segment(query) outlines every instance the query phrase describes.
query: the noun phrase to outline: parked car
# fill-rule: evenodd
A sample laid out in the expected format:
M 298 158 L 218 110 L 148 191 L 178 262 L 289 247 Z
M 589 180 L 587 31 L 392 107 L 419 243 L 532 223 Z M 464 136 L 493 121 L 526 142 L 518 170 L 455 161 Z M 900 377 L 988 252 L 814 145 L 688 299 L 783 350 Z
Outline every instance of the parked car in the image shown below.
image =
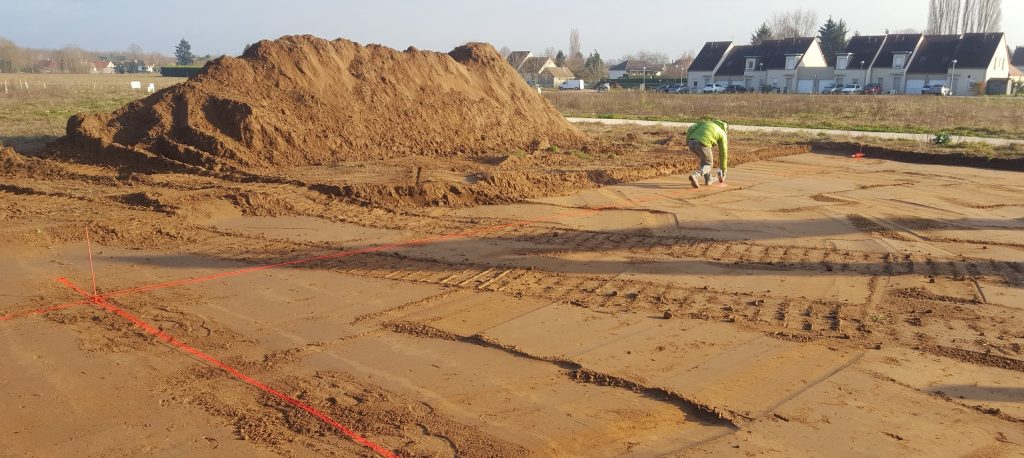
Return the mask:
M 833 83 L 826 86 L 821 90 L 821 94 L 836 94 L 840 93 L 843 88 L 843 85 Z
M 709 84 L 705 86 L 702 90 L 703 93 L 725 93 L 725 86 L 719 83 L 712 83 L 714 84 Z
M 595 89 L 599 92 L 606 92 L 610 90 L 610 84 L 606 82 L 605 82 L 598 84 Z
M 690 88 L 687 85 L 683 84 L 678 86 L 679 87 L 673 91 L 673 93 L 680 94 L 687 94 L 690 92 Z
M 580 79 L 575 79 L 573 80 L 568 80 L 563 82 L 559 87 L 560 90 L 584 90 L 584 81 Z
M 872 83 L 864 86 L 863 91 L 862 89 L 862 94 L 869 95 L 876 95 L 884 93 L 883 90 L 882 85 L 878 83 Z
M 745 86 L 736 84 L 726 86 L 725 91 L 727 93 L 744 93 L 749 92 Z
M 859 94 L 863 92 L 863 87 L 859 84 L 848 84 L 843 87 L 841 93 L 844 95 Z
M 658 89 L 659 92 L 670 93 L 677 93 L 681 89 L 686 89 L 686 86 L 682 84 L 670 84 L 662 86 Z
M 923 95 L 930 95 L 947 96 L 951 95 L 951 91 L 950 87 L 943 83 L 934 84 L 926 85 L 922 88 L 921 93 Z

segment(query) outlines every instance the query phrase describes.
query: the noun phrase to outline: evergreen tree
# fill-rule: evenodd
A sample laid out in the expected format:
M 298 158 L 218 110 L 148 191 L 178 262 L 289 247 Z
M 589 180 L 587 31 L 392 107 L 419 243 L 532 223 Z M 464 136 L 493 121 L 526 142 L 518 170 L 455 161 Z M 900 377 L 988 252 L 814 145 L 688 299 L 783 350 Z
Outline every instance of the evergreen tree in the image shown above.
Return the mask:
M 837 22 L 830 16 L 827 22 L 819 28 L 819 37 L 822 50 L 829 65 L 834 66 L 836 58 L 836 54 L 842 51 L 846 46 L 848 42 L 847 37 L 848 31 L 847 24 L 841 19 Z
M 771 39 L 774 37 L 774 33 L 768 25 L 767 23 L 763 23 L 759 28 L 755 30 L 751 37 L 751 45 L 760 45 L 763 41 Z
M 179 43 L 176 48 L 174 54 L 177 60 L 177 65 L 188 65 L 192 64 L 194 60 L 194 56 L 191 51 L 191 46 L 188 41 L 183 38 Z
M 556 55 L 554 59 L 555 64 L 560 67 L 564 66 L 566 57 L 563 51 L 559 50 Z
M 596 50 L 588 56 L 584 64 L 583 70 L 580 75 L 576 75 L 580 78 L 591 83 L 606 78 L 606 71 L 604 63 L 599 53 Z

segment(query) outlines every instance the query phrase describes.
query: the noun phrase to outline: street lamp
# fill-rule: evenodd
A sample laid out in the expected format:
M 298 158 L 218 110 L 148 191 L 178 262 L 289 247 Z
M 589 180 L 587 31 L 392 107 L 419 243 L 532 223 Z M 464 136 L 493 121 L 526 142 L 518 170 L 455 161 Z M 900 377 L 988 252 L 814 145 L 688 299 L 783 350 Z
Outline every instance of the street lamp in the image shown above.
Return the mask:
M 864 66 L 865 62 L 863 59 L 860 63 L 862 74 L 862 78 L 861 83 L 862 85 L 866 84 L 867 80 L 866 79 L 866 72 L 864 72 Z
M 643 69 L 643 82 L 641 88 L 641 89 L 644 93 L 646 90 L 646 66 L 644 66 Z
M 950 74 L 950 95 L 955 95 L 955 91 L 953 87 L 952 86 L 952 79 L 955 73 L 955 67 L 958 61 L 957 59 L 953 59 L 952 62 L 952 70 Z M 941 96 L 941 92 L 940 90 L 940 94 Z
M 762 92 L 764 91 L 764 87 L 766 83 L 766 75 L 761 74 L 761 78 L 762 77 L 760 85 L 762 87 L 760 88 Z M 763 62 L 759 62 L 759 72 L 763 72 Z

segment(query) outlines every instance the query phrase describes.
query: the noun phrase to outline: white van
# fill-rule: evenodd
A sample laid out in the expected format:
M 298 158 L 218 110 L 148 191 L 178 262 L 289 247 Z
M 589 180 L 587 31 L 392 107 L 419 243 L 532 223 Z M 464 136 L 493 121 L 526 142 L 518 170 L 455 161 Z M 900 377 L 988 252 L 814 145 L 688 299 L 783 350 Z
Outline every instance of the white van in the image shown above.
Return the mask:
M 584 90 L 584 81 L 580 79 L 576 79 L 574 80 L 568 80 L 563 82 L 559 87 L 560 90 Z

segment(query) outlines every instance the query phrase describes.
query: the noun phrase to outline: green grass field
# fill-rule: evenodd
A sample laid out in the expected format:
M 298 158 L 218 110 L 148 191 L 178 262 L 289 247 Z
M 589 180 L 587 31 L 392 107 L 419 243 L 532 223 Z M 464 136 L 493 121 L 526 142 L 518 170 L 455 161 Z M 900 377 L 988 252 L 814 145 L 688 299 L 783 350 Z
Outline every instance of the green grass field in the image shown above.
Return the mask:
M 901 96 L 861 96 L 773 94 L 671 94 L 614 91 L 609 93 L 545 92 L 547 99 L 566 116 L 635 119 L 690 122 L 705 116 L 717 117 L 734 124 L 870 131 L 921 133 L 930 134 L 945 131 L 956 135 L 1024 139 L 1024 97 L 944 97 L 905 95 Z
M 107 74 L 85 75 L 35 74 L 0 74 L 0 145 L 13 147 L 18 151 L 30 153 L 39 151 L 47 143 L 64 134 L 67 119 L 76 113 L 89 112 L 110 112 L 131 101 L 145 96 L 148 84 L 153 83 L 157 90 L 182 82 L 185 78 L 166 78 L 156 74 L 137 74 L 129 75 Z M 143 90 L 131 90 L 130 81 L 141 81 Z

